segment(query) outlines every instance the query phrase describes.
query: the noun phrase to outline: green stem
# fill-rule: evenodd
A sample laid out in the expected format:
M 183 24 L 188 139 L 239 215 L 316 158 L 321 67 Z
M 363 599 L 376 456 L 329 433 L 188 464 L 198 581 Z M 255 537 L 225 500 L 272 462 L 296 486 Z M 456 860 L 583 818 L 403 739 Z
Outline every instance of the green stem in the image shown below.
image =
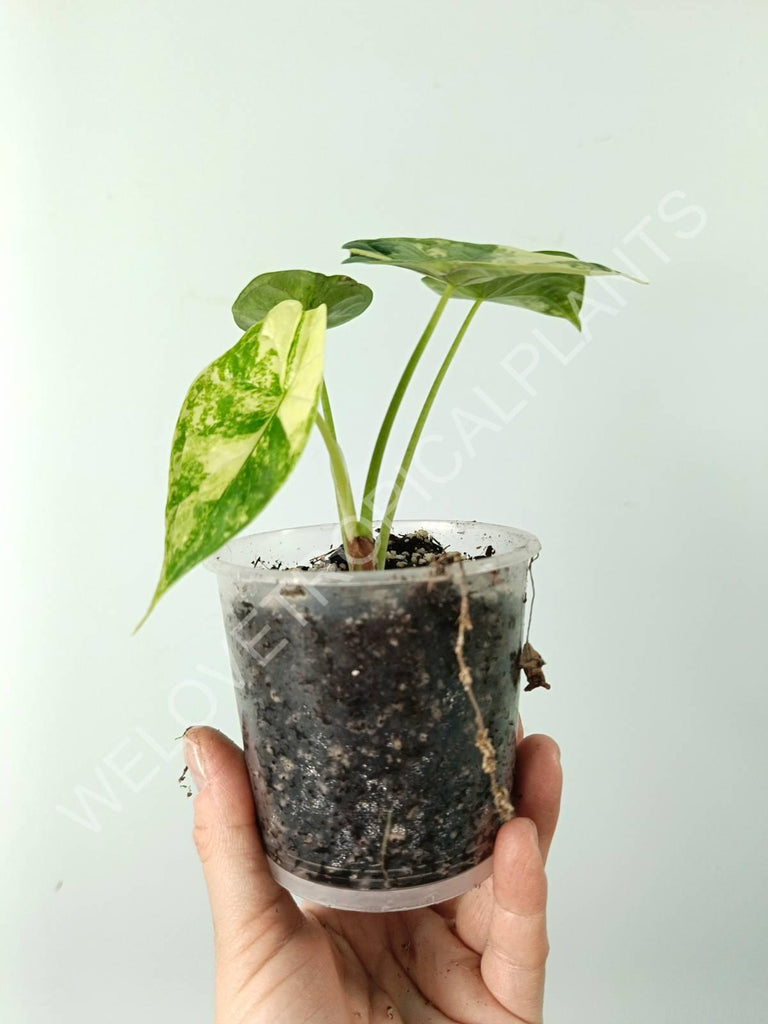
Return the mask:
M 404 454 L 386 509 L 377 546 L 377 568 L 383 569 L 386 559 L 387 548 L 392 526 L 403 487 L 417 446 L 438 392 L 454 357 L 482 301 L 478 299 L 473 303 L 437 373 L 415 425 Z
M 436 327 L 454 289 L 449 284 L 443 293 L 402 374 L 388 407 L 377 437 L 371 458 L 365 484 L 360 516 L 360 534 L 372 538 L 375 497 L 384 454 L 394 421 L 406 391 L 426 347 Z
M 327 425 L 334 440 L 337 439 L 335 424 L 332 412 L 328 390 L 324 379 L 323 378 L 321 390 L 321 396 L 322 414 Z
M 315 420 L 328 452 L 336 497 L 339 519 L 345 551 L 349 559 L 348 544 L 357 536 L 357 519 L 353 494 L 346 464 L 342 451 L 327 422 L 319 412 Z

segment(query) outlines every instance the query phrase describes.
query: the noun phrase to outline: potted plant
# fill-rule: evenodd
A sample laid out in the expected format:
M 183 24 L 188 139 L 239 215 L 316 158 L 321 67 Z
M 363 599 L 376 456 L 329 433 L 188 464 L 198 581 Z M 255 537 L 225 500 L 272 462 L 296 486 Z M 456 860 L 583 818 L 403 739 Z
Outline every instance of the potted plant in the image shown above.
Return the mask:
M 540 547 L 536 537 L 519 529 L 471 522 L 397 522 L 398 501 L 423 429 L 448 368 L 483 302 L 497 302 L 563 318 L 578 327 L 586 276 L 617 273 L 566 253 L 413 238 L 350 241 L 346 263 L 386 264 L 416 271 L 439 298 L 404 368 L 375 441 L 361 501 L 356 505 L 323 371 L 325 331 L 359 316 L 371 304 L 372 290 L 351 278 L 295 269 L 259 275 L 244 288 L 232 309 L 243 336 L 193 381 L 179 414 L 171 451 L 164 562 L 150 609 L 170 585 L 203 560 L 217 573 L 248 765 L 257 812 L 272 872 L 293 894 L 335 907 L 373 911 L 409 909 L 454 897 L 487 877 L 495 832 L 515 812 L 509 797 L 513 777 L 520 668 L 527 672 L 530 688 L 545 684 L 540 657 L 522 638 L 527 572 Z M 327 449 L 338 514 L 337 524 L 238 537 L 275 494 L 298 461 L 314 426 Z M 374 519 L 382 461 L 404 394 L 447 305 L 454 300 L 470 305 L 420 410 L 379 524 Z

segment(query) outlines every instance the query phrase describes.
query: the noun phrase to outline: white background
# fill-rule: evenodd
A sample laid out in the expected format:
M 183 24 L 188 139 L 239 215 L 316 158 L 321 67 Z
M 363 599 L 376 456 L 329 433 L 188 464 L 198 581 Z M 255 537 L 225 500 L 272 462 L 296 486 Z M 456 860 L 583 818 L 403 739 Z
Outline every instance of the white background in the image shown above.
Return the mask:
M 454 480 L 405 497 L 403 515 L 486 519 L 527 527 L 542 538 L 534 639 L 547 658 L 553 690 L 525 695 L 526 727 L 557 736 L 567 776 L 562 825 L 551 859 L 551 954 L 547 1022 L 759 1021 L 766 1008 L 765 752 L 766 378 L 765 308 L 766 8 L 761 2 L 560 0 L 534 5 L 505 2 L 137 2 L 27 0 L 6 5 L 2 31 L 4 285 L 11 294 L 3 340 L 4 610 L 3 817 L 2 1018 L 13 1023 L 211 1021 L 212 965 L 206 899 L 190 839 L 191 806 L 175 783 L 183 762 L 174 740 L 188 723 L 207 719 L 234 734 L 236 721 L 213 579 L 199 569 L 173 590 L 137 637 L 129 635 L 150 595 L 160 565 L 167 456 L 177 409 L 194 374 L 237 338 L 228 304 L 254 274 L 297 265 L 338 273 L 341 243 L 356 236 L 433 235 L 570 251 L 626 269 L 632 259 L 652 285 L 618 283 L 613 297 L 595 282 L 585 348 L 569 325 L 501 307 L 482 309 L 434 411 L 423 461 L 432 474 L 445 474 L 459 451 L 464 465 Z M 330 336 L 327 373 L 357 484 L 396 373 L 433 305 L 432 296 L 406 270 L 353 268 L 377 296 L 367 316 Z M 333 505 L 324 454 L 314 439 L 299 469 L 259 521 L 264 529 L 330 519 Z M 525 411 L 502 428 L 473 387 L 507 410 L 526 398 Z M 469 454 L 458 409 L 486 419 Z M 500 364 L 514 349 L 513 366 L 531 365 L 527 391 Z M 423 390 L 457 308 L 418 379 Z M 417 406 L 409 401 L 396 439 L 399 450 Z M 532 333 L 542 327 L 560 359 Z

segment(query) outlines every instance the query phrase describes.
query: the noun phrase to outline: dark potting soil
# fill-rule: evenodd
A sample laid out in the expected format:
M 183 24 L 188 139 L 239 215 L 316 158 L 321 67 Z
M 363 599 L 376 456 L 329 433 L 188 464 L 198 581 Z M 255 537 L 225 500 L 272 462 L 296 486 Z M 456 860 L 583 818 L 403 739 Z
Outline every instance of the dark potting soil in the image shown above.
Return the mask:
M 438 562 L 429 578 L 409 584 L 370 581 L 365 587 L 315 587 L 310 583 L 241 585 L 225 614 L 247 760 L 268 856 L 286 870 L 310 880 L 363 889 L 397 888 L 441 880 L 477 865 L 490 855 L 499 820 L 477 746 L 473 709 L 458 677 L 455 647 L 463 587 L 467 594 L 472 627 L 466 634 L 464 656 L 473 676 L 473 690 L 499 761 L 498 780 L 505 787 L 512 782 L 522 613 L 522 590 L 505 569 L 481 574 L 445 573 Z M 425 532 L 391 539 L 392 568 L 433 563 L 449 554 Z M 492 547 L 478 552 L 478 557 L 490 557 Z

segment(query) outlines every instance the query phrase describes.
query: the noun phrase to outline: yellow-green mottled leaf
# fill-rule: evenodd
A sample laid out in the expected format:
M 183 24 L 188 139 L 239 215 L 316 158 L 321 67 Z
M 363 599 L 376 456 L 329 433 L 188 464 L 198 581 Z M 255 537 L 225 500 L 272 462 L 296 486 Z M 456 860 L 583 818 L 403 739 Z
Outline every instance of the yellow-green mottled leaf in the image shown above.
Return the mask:
M 373 294 L 370 288 L 345 275 L 328 276 L 308 270 L 287 270 L 262 274 L 252 280 L 242 291 L 233 305 L 232 312 L 236 322 L 244 331 L 261 321 L 274 306 L 287 299 L 297 299 L 305 309 L 312 309 L 324 304 L 327 309 L 327 327 L 331 328 L 347 322 L 364 312 L 371 303 Z
M 160 579 L 148 613 L 171 584 L 238 533 L 262 510 L 287 478 L 305 447 L 315 417 L 322 378 L 326 321 L 325 305 L 305 312 L 298 300 L 286 300 L 273 307 L 262 322 L 248 330 L 235 345 L 203 371 L 192 384 L 181 409 L 172 444 L 166 517 L 165 553 Z

